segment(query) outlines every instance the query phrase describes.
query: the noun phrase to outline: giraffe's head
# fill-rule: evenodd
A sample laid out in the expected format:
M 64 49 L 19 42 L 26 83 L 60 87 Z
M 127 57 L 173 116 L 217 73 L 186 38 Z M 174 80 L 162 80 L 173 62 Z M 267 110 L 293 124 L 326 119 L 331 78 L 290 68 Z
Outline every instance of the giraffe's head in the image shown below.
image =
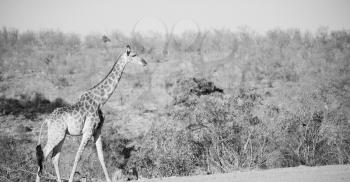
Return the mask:
M 129 62 L 130 62 L 138 64 L 145 66 L 147 65 L 147 63 L 142 57 L 138 56 L 136 52 L 132 51 L 129 45 L 127 45 L 126 47 L 125 54 L 124 52 L 123 57 Z

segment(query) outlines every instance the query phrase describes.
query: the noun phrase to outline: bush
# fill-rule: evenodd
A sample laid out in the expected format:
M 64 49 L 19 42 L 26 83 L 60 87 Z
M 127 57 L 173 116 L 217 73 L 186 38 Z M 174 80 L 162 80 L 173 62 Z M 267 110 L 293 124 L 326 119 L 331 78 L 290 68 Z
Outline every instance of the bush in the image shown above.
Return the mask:
M 143 138 L 143 142 L 138 150 L 134 152 L 128 164 L 130 166 L 136 166 L 142 175 L 148 177 L 156 177 L 179 175 L 190 175 L 200 171 L 204 173 L 229 172 L 242 168 L 264 168 L 287 167 L 302 165 L 310 166 L 332 164 L 343 164 L 349 162 L 350 126 L 344 114 L 336 111 L 320 111 L 320 98 L 315 94 L 306 94 L 297 101 L 299 103 L 294 110 L 265 103 L 264 98 L 254 90 L 240 89 L 232 95 L 225 94 L 211 82 L 204 79 L 190 78 L 177 81 L 173 93 L 173 102 L 161 121 L 161 125 L 154 126 L 148 134 Z
M 11 47 L 15 46 L 19 39 L 19 31 L 16 29 L 9 29 L 5 27 L 4 26 L 0 32 L 0 45 L 2 48 L 7 47 Z
M 189 139 L 189 133 L 185 130 L 180 129 L 175 123 L 164 121 L 163 124 L 153 127 L 146 136 L 143 137 L 143 142 L 137 151 L 133 153 L 128 163 L 128 168 L 136 167 L 140 175 L 150 178 L 151 177 L 155 177 L 178 176 L 176 175 L 186 176 L 192 174 L 201 163 L 200 157 L 200 153 L 196 152 L 196 146 Z
M 60 98 L 56 99 L 52 102 L 46 99 L 42 94 L 34 92 L 30 95 L 21 95 L 19 99 L 8 98 L 2 97 L 0 99 L 0 112 L 4 115 L 21 115 L 25 116 L 25 118 L 34 120 L 33 119 L 37 118 L 38 114 L 41 114 L 50 113 L 55 109 L 59 107 L 67 106 L 68 104 Z
M 85 35 L 84 44 L 86 47 L 87 48 L 103 48 L 103 46 L 102 35 L 98 34 L 90 34 L 86 36 Z
M 38 39 L 36 33 L 32 31 L 28 31 L 23 33 L 20 35 L 20 40 L 19 40 L 21 45 L 28 46 L 33 46 L 38 44 Z
M 257 117 L 253 116 L 253 111 L 260 101 L 260 97 L 253 93 L 246 93 L 243 91 L 236 96 L 228 96 L 223 94 L 223 91 L 204 79 L 197 79 L 193 78 L 178 81 L 177 86 L 174 90 L 174 101 L 169 113 L 169 117 L 163 120 L 163 124 L 155 127 L 143 139 L 144 142 L 136 153 L 132 156 L 133 165 L 137 166 L 143 175 L 149 177 L 157 176 L 188 175 L 192 174 L 199 170 L 203 172 L 227 172 L 242 167 L 258 165 L 258 161 L 253 161 L 260 156 L 252 156 L 252 153 L 261 148 L 256 147 L 249 153 L 246 144 L 254 135 L 257 141 L 262 139 L 252 133 L 261 123 Z

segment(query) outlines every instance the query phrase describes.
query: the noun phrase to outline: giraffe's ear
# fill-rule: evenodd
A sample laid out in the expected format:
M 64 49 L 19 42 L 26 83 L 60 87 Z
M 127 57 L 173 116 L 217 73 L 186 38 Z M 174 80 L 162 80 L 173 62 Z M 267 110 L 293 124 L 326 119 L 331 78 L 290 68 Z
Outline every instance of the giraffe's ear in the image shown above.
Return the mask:
M 131 51 L 131 49 L 129 45 L 127 45 L 126 48 L 126 53 L 128 57 Z

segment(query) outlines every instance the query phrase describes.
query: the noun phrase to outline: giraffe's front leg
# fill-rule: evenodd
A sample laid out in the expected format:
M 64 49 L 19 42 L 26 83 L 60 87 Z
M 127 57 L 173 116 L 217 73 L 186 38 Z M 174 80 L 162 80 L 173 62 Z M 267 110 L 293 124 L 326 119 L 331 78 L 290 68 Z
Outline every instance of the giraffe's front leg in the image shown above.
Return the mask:
M 107 182 L 111 182 L 111 178 L 110 180 L 107 169 L 105 165 L 105 164 L 102 147 L 102 140 L 101 131 L 103 126 L 104 120 L 103 114 L 101 110 L 99 108 L 97 114 L 98 114 L 99 120 L 98 128 L 97 128 L 95 133 L 94 134 L 94 139 L 96 147 L 98 158 L 102 167 L 105 177 L 107 181 Z
M 73 182 L 74 175 L 76 170 L 77 164 L 78 163 L 85 148 L 88 142 L 92 135 L 92 131 L 90 132 L 83 133 L 82 141 L 81 142 L 76 155 L 75 158 L 72 170 L 70 175 L 69 182 Z
M 97 132 L 99 133 L 95 133 L 98 135 L 95 135 L 94 140 L 95 138 L 95 142 L 98 158 L 102 167 L 105 177 L 107 181 L 107 182 L 111 182 L 111 178 L 110 180 L 107 169 L 105 165 L 104 157 L 103 154 L 102 145 L 102 141 L 101 132 Z

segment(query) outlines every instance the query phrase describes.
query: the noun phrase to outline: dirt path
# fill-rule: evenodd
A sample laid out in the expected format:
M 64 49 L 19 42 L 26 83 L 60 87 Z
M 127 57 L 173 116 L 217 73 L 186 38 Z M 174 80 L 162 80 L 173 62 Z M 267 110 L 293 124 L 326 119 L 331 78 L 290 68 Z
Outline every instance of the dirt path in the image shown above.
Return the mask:
M 285 168 L 265 170 L 261 170 L 229 173 L 225 174 L 205 175 L 186 177 L 172 177 L 160 179 L 144 179 L 138 181 L 153 182 L 350 182 L 350 165 L 329 165 L 331 166 L 311 167 L 305 167 L 305 166 L 290 168 Z

